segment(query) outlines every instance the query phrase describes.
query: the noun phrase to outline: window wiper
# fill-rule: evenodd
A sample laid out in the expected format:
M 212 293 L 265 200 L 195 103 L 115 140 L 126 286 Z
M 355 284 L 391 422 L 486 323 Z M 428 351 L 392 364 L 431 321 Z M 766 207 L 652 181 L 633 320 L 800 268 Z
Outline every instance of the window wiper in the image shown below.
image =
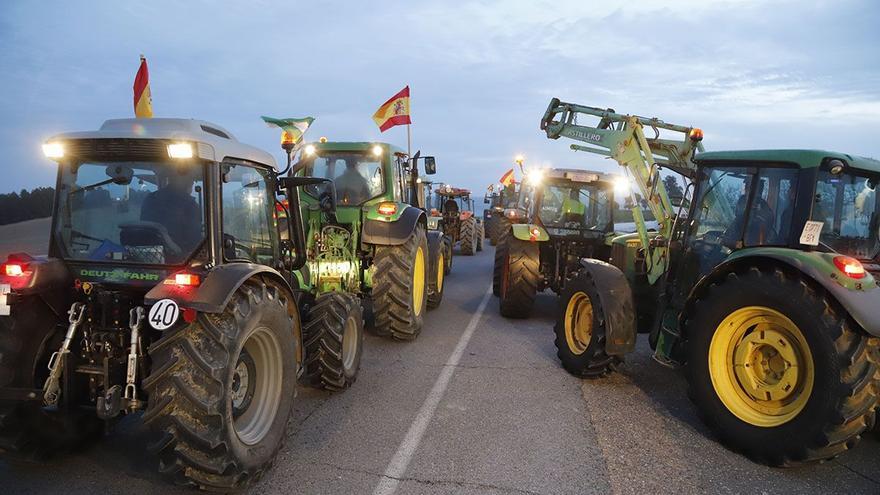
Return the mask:
M 113 178 L 111 178 L 106 180 L 102 181 L 73 190 L 69 194 L 71 195 L 77 193 L 82 192 L 96 188 L 105 185 L 115 182 Z

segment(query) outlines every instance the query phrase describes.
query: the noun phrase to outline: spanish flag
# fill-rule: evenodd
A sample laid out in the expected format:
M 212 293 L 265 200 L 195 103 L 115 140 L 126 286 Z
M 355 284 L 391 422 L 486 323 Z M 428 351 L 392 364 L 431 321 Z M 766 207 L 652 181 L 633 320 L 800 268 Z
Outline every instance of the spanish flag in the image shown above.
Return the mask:
M 393 96 L 378 108 L 372 118 L 379 127 L 381 132 L 398 125 L 411 124 L 410 113 L 410 91 L 408 86 Z
M 138 118 L 152 118 L 153 116 L 151 96 L 147 63 L 143 54 L 140 58 L 140 65 L 135 78 L 133 87 L 134 97 L 134 104 L 135 116 Z
M 514 168 L 511 168 L 501 177 L 499 181 L 503 186 L 507 187 L 511 184 L 515 182 Z

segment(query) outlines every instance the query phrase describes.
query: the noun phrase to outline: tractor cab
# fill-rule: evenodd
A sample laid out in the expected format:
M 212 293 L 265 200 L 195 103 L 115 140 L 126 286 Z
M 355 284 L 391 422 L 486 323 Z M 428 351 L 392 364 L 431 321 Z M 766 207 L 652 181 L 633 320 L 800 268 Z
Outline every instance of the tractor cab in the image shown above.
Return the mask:
M 746 151 L 701 153 L 694 159 L 698 167 L 690 225 L 685 234 L 685 248 L 682 254 L 683 269 L 694 282 L 736 253 L 742 257 L 755 248 L 772 248 L 835 254 L 856 260 L 847 264 L 857 271 L 856 262 L 862 267 L 860 273 L 880 270 L 880 202 L 876 190 L 880 177 L 880 161 L 827 152 L 806 151 Z M 767 162 L 769 156 L 779 161 Z
M 614 230 L 613 215 L 613 176 L 601 173 L 566 169 L 551 169 L 542 173 L 539 184 L 535 185 L 533 204 L 529 206 L 536 223 L 544 227 L 551 236 L 582 238 L 601 238 Z
M 59 163 L 54 218 L 49 249 L 49 257 L 65 261 L 82 282 L 151 286 L 169 273 L 187 266 L 218 265 L 227 262 L 242 261 L 272 266 L 280 256 L 280 235 L 273 221 L 275 187 L 274 158 L 261 150 L 239 143 L 228 131 L 207 122 L 182 119 L 156 119 L 143 123 L 129 119 L 108 120 L 98 131 L 61 134 L 50 139 L 44 147 L 45 154 Z

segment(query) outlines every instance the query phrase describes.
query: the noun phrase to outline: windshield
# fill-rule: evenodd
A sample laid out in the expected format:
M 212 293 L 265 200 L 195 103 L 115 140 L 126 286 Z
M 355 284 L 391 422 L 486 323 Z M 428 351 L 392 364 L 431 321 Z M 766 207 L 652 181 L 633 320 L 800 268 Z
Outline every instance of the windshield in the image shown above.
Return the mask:
M 880 179 L 880 175 L 854 171 L 834 175 L 829 170 L 821 170 L 819 174 L 811 220 L 823 222 L 819 241 L 836 251 L 862 259 L 876 259 L 880 253 L 880 210 L 876 188 Z
M 611 222 L 611 209 L 606 191 L 596 186 L 579 183 L 565 183 L 563 184 L 546 184 L 543 189 L 539 215 L 541 222 L 547 227 L 605 231 Z
M 359 205 L 383 193 L 384 189 L 384 181 L 381 160 L 364 153 L 354 152 L 322 152 L 305 166 L 305 176 L 310 176 L 331 179 L 335 186 L 338 205 Z M 313 185 L 306 188 L 307 193 L 318 198 L 326 186 Z
M 155 162 L 115 162 L 111 163 L 84 163 L 62 167 L 56 234 L 67 259 L 97 261 L 122 261 L 153 264 L 180 264 L 187 260 L 204 239 L 204 167 Z

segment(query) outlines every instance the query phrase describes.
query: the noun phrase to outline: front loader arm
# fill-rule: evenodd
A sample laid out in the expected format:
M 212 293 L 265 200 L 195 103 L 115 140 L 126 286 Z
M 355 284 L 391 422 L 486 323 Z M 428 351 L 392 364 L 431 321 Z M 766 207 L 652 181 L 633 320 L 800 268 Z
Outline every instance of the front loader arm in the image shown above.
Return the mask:
M 692 178 L 696 169 L 692 159 L 695 150 L 702 150 L 702 130 L 666 123 L 659 119 L 619 114 L 613 110 L 567 103 L 553 97 L 541 121 L 540 127 L 552 140 L 563 136 L 586 144 L 571 144 L 572 150 L 589 152 L 612 158 L 627 170 L 658 223 L 659 240 L 668 240 L 672 234 L 675 212 L 659 174 L 660 167 L 665 167 Z M 648 279 L 652 283 L 659 279 L 668 267 L 665 245 L 655 239 L 652 244 L 647 232 L 647 227 L 638 201 L 632 192 L 633 214 L 640 240 L 648 261 Z M 685 140 L 660 139 L 660 129 L 685 134 Z M 599 122 L 592 125 L 577 122 L 580 115 Z M 647 138 L 644 133 L 644 127 L 650 127 L 654 132 L 654 138 Z

